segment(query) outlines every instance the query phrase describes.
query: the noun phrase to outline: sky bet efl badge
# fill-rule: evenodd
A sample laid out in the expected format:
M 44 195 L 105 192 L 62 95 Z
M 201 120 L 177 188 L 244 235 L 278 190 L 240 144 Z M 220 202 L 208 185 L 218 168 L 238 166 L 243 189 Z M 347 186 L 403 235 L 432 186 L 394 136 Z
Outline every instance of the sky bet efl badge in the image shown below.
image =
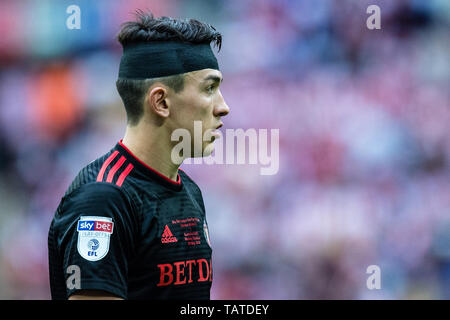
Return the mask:
M 78 237 L 77 249 L 80 255 L 85 259 L 91 261 L 97 261 L 105 257 L 109 250 L 110 238 L 113 231 L 113 223 L 111 218 L 94 216 L 85 216 L 80 218 L 77 225 Z

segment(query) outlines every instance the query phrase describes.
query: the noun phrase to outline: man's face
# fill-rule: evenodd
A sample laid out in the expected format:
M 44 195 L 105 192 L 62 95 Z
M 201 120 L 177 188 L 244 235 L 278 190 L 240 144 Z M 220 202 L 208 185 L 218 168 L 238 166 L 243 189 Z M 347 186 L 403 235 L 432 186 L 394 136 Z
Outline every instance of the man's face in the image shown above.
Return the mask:
M 180 128 L 186 129 L 190 132 L 191 138 L 191 156 L 203 154 L 203 156 L 209 156 L 212 152 L 214 148 L 213 140 L 218 137 L 218 133 L 213 131 L 222 125 L 221 118 L 229 113 L 229 109 L 223 98 L 219 88 L 222 79 L 222 75 L 220 71 L 212 69 L 205 69 L 191 72 L 185 74 L 184 87 L 182 91 L 177 93 L 171 92 L 170 97 L 171 104 L 170 111 L 170 129 L 173 130 Z M 194 121 L 199 121 L 201 124 L 201 150 L 194 150 L 194 146 L 200 146 L 200 143 L 194 144 Z M 207 141 L 203 141 L 204 134 L 208 130 L 213 130 Z

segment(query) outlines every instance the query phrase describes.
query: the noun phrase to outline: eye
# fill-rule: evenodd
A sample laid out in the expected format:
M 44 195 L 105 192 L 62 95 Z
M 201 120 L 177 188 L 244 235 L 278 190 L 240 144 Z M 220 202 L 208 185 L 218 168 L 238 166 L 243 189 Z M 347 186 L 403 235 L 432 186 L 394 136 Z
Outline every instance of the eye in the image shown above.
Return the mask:
M 207 90 L 208 93 L 213 93 L 214 89 L 215 91 L 216 85 L 213 84 L 213 85 L 208 86 L 206 90 Z

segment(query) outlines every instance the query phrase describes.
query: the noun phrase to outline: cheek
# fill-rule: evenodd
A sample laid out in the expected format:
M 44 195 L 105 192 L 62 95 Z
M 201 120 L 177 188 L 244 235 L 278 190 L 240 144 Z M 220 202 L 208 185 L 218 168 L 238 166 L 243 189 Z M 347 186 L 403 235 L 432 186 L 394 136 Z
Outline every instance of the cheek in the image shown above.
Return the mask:
M 199 93 L 195 95 L 192 90 L 191 93 L 181 97 L 177 100 L 176 113 L 175 117 L 179 127 L 182 127 L 192 131 L 194 126 L 194 121 L 202 121 L 203 127 L 207 127 L 210 123 L 211 119 L 211 115 L 213 112 L 213 101 L 212 96 L 208 96 L 204 94 Z
M 211 97 L 205 98 L 202 100 L 202 104 L 203 103 L 201 108 L 204 115 L 210 116 L 213 112 L 214 106 L 214 101 L 213 96 L 209 96 Z
M 211 99 L 207 97 L 198 97 L 198 98 L 190 102 L 186 110 L 188 114 L 187 117 L 192 121 L 194 120 L 205 121 L 205 118 L 211 114 L 213 109 L 213 104 Z

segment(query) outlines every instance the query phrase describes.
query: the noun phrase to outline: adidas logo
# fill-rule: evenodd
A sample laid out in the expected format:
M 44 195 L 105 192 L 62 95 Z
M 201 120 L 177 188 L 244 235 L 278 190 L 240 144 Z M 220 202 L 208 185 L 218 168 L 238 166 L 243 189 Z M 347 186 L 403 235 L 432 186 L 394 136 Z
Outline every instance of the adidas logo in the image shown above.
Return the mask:
M 176 237 L 174 236 L 173 235 L 168 226 L 169 225 L 166 225 L 163 233 L 161 237 L 161 242 L 164 243 L 171 243 L 176 242 L 178 241 Z

